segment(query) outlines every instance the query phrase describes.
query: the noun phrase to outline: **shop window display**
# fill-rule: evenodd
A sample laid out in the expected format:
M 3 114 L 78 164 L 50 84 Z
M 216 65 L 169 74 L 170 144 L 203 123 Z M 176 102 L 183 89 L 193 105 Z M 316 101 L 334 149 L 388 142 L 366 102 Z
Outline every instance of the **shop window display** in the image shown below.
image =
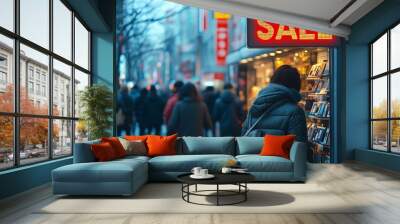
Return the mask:
M 301 91 L 303 98 L 300 104 L 305 111 L 307 118 L 308 138 L 310 146 L 309 159 L 311 162 L 322 163 L 330 163 L 332 160 L 331 132 L 330 125 L 331 116 L 330 79 L 331 75 L 330 71 L 329 48 L 286 48 L 284 49 L 279 49 L 259 55 L 251 59 L 242 60 L 239 70 L 245 70 L 247 83 L 246 88 L 246 107 L 249 108 L 260 90 L 268 85 L 275 69 L 282 65 L 287 64 L 291 65 L 297 68 L 301 75 L 302 86 Z

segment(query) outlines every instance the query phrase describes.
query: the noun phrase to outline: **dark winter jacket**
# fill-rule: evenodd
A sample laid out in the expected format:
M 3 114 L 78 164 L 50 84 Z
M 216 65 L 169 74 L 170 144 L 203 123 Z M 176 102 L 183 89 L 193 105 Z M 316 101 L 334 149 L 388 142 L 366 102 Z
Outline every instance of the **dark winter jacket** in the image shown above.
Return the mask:
M 195 100 L 190 98 L 186 98 L 179 101 L 174 108 L 172 115 L 169 121 L 168 128 L 169 133 L 176 133 L 180 136 L 204 136 L 206 129 L 210 129 L 212 126 L 211 119 L 206 106 L 202 101 Z
M 127 124 L 131 124 L 133 122 L 134 114 L 134 101 L 131 96 L 127 93 L 122 92 L 118 94 L 117 103 L 118 110 L 121 110 L 123 114 L 124 120 L 123 122 Z
M 204 102 L 206 105 L 209 112 L 210 113 L 212 113 L 214 109 L 215 104 L 218 97 L 218 94 L 213 91 L 205 91 L 203 94 L 203 98 Z
M 135 113 L 136 119 L 139 124 L 141 124 L 145 125 L 145 106 L 147 97 L 140 96 L 135 99 Z
M 219 122 L 220 130 L 220 136 L 240 136 L 241 126 L 244 118 L 244 114 L 242 104 L 232 92 L 228 90 L 224 90 L 221 95 L 216 102 L 214 106 L 213 116 L 214 122 Z
M 154 125 L 162 125 L 163 121 L 163 118 L 164 102 L 160 96 L 156 95 L 152 95 L 148 96 L 145 102 L 144 116 L 145 122 L 146 124 L 151 126 Z
M 284 135 L 291 134 L 296 135 L 296 140 L 298 141 L 307 142 L 307 136 L 306 119 L 304 111 L 296 104 L 300 101 L 301 97 L 300 93 L 294 90 L 278 84 L 270 83 L 269 86 L 261 90 L 250 109 L 242 130 L 243 135 L 265 111 L 272 106 L 276 106 L 276 102 L 284 101 L 286 102 L 270 110 L 262 120 L 258 123 L 254 129 L 262 136 L 266 134 L 279 135 Z

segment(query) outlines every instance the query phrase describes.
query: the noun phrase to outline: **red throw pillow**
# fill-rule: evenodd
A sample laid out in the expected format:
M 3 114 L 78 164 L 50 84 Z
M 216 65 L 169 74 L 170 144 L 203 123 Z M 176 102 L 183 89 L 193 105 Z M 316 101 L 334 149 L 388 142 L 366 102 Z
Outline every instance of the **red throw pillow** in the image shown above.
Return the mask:
M 113 148 L 111 144 L 107 142 L 103 142 L 98 144 L 93 144 L 91 145 L 91 149 L 97 161 L 103 162 L 104 161 L 108 161 L 116 159 L 117 157 Z
M 149 135 L 146 140 L 148 149 L 148 156 L 155 157 L 155 156 L 170 155 L 176 155 L 176 143 L 177 135 L 176 134 L 169 136 L 165 136 Z
M 120 142 L 118 138 L 116 137 L 103 137 L 101 140 L 101 142 L 109 142 L 112 147 L 114 151 L 117 158 L 121 158 L 126 156 L 126 151 L 123 146 Z
M 146 135 L 142 136 L 127 136 L 123 137 L 127 140 L 132 141 L 137 141 L 139 140 L 145 142 L 148 136 Z
M 290 159 L 290 149 L 295 139 L 295 135 L 276 136 L 272 135 L 265 135 L 264 138 L 264 144 L 262 149 L 260 153 L 260 155 L 265 156 L 278 156 L 283 157 L 287 159 Z

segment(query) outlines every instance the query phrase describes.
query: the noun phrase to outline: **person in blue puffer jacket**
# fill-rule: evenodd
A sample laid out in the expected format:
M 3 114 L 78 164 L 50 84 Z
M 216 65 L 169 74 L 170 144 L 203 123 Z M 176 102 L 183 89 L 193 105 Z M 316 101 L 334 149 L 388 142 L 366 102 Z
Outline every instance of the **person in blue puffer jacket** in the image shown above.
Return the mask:
M 297 69 L 289 65 L 283 65 L 277 69 L 272 77 L 269 85 L 260 91 L 256 99 L 250 109 L 247 117 L 243 125 L 242 131 L 242 135 L 251 136 L 256 136 L 260 137 L 266 134 L 277 135 L 285 135 L 292 134 L 296 136 L 296 141 L 307 142 L 307 132 L 305 112 L 298 104 L 301 99 L 300 91 L 301 85 L 300 75 Z

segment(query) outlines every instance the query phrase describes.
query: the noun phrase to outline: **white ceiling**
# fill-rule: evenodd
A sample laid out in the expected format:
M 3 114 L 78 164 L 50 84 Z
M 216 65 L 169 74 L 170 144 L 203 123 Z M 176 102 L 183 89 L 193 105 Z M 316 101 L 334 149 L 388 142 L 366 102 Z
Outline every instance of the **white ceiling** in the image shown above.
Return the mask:
M 277 23 L 295 26 L 346 37 L 350 34 L 350 26 L 382 2 L 384 0 L 170 0 L 170 1 L 191 6 L 212 10 L 220 11 L 250 18 L 262 19 Z
M 230 2 L 245 4 L 250 5 L 257 7 L 261 7 L 267 9 L 276 9 L 290 13 L 299 15 L 303 16 L 312 17 L 319 19 L 329 20 L 347 4 L 352 0 L 254 0 L 250 1 L 240 0 L 230 0 Z

